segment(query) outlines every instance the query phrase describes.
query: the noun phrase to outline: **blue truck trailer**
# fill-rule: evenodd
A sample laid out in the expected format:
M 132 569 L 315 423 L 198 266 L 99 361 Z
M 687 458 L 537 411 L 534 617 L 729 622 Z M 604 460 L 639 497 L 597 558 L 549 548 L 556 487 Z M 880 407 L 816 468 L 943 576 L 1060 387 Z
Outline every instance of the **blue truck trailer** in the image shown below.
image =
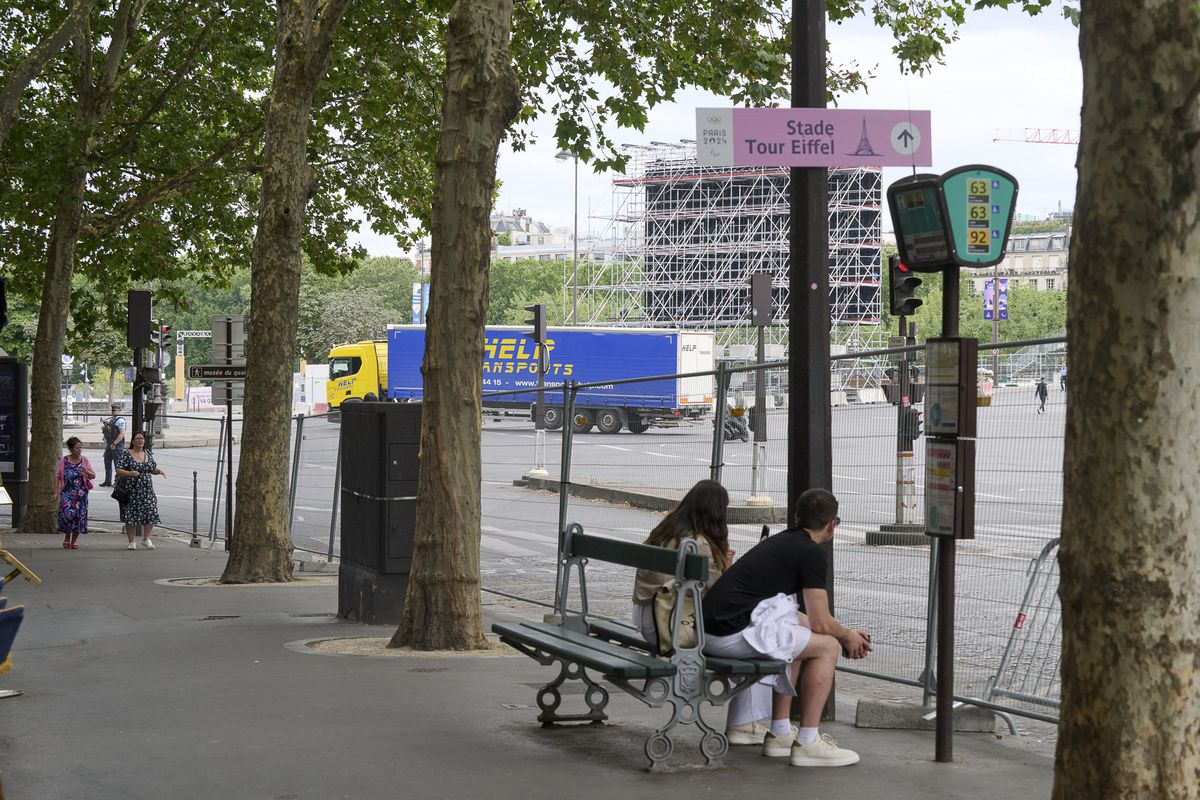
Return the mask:
M 714 338 L 713 333 L 660 329 L 562 327 L 549 329 L 544 418 L 546 429 L 554 430 L 563 427 L 563 383 L 605 383 L 578 391 L 573 426 L 576 432 L 642 432 L 653 426 L 669 426 L 704 417 L 713 410 L 715 379 L 710 375 L 687 378 L 661 377 L 657 380 L 613 384 L 609 381 L 714 370 Z M 331 371 L 328 395 L 332 406 L 370 392 L 379 397 L 400 401 L 419 401 L 423 395 L 423 380 L 420 369 L 424 351 L 424 325 L 389 326 L 386 342 L 364 342 L 336 347 L 330 354 Z M 530 409 L 535 401 L 538 372 L 535 346 L 521 326 L 487 326 L 481 369 L 484 407 Z

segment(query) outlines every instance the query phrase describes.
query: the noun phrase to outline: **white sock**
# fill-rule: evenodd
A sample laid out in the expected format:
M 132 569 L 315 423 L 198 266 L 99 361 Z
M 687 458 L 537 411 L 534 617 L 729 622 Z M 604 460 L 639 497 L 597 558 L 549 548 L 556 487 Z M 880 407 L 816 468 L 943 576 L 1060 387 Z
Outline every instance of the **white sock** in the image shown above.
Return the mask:
M 790 736 L 791 728 L 791 723 L 789 719 L 773 719 L 770 726 L 771 734 L 776 737 Z
M 816 726 L 811 728 L 799 727 L 796 742 L 801 745 L 806 745 L 811 743 L 817 739 L 819 735 L 819 730 Z

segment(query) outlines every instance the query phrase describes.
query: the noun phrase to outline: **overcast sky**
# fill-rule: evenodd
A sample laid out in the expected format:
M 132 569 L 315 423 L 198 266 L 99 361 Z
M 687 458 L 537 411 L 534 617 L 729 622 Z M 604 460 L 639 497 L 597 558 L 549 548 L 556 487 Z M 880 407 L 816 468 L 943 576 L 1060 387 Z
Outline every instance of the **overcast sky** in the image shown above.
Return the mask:
M 992 164 L 1014 174 L 1020 185 L 1016 212 L 1041 217 L 1061 207 L 1070 210 L 1076 189 L 1075 146 L 995 141 L 996 136 L 1022 138 L 1024 128 L 1080 128 L 1081 73 L 1076 30 L 1056 8 L 1032 19 L 1016 10 L 970 12 L 957 42 L 947 48 L 946 62 L 922 76 L 903 76 L 891 53 L 891 38 L 864 19 L 827 29 L 834 62 L 858 61 L 860 68 L 876 72 L 867 91 L 839 98 L 840 108 L 930 109 L 934 165 L 927 171 L 940 172 L 968 163 Z M 508 212 L 518 207 L 554 228 L 572 226 L 573 179 L 571 162 L 557 162 L 551 122 L 536 125 L 538 141 L 520 154 L 502 145 L 497 174 L 502 183 L 497 209 Z M 674 103 L 652 110 L 646 131 L 616 131 L 616 142 L 637 144 L 695 138 L 695 108 L 732 106 L 730 100 L 702 92 L 685 92 Z M 611 173 L 598 175 L 580 163 L 578 192 L 580 236 L 604 231 L 612 204 Z M 372 255 L 401 254 L 392 240 L 372 234 L 365 226 L 359 240 Z M 885 186 L 912 171 L 889 167 L 884 174 Z M 885 213 L 885 231 L 891 228 Z

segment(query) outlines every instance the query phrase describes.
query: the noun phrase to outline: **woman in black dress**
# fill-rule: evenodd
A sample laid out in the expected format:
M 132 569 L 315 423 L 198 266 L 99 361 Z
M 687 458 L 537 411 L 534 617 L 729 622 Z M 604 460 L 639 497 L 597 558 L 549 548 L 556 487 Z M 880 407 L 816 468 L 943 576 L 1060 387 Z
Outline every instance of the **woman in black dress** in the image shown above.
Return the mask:
M 152 475 L 166 476 L 164 472 L 158 468 L 152 452 L 145 450 L 145 435 L 139 431 L 133 435 L 129 449 L 120 453 L 116 464 L 117 486 L 126 488 L 129 493 L 127 501 L 121 505 L 121 515 L 128 541 L 127 549 L 137 550 L 135 538 L 137 525 L 142 527 L 142 546 L 148 549 L 154 549 L 152 538 L 154 525 L 160 523 L 157 507 L 157 501 L 152 482 Z

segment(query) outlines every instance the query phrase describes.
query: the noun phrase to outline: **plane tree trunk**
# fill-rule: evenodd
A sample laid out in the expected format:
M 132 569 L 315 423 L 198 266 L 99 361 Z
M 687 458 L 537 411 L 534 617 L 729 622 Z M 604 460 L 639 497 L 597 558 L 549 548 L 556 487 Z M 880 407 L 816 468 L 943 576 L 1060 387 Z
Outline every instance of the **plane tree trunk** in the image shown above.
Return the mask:
M 93 69 L 91 28 L 85 21 L 75 32 L 72 51 L 72 64 L 76 95 L 73 144 L 75 152 L 67 154 L 47 252 L 47 260 L 30 376 L 32 416 L 27 510 L 19 529 L 27 533 L 54 533 L 57 527 L 53 475 L 56 461 L 62 456 L 62 434 L 61 359 L 65 346 L 76 247 L 80 237 L 87 177 L 87 162 L 92 153 L 92 133 L 110 109 L 119 66 L 140 19 L 140 6 L 132 0 L 122 0 L 116 11 L 113 31 L 100 69 Z
M 1075 229 L 1072 236 L 1068 329 L 1071 382 L 1066 435 L 1060 593 L 1063 611 L 1062 705 L 1054 793 L 1056 800 L 1127 798 L 1200 798 L 1200 481 L 1200 337 L 1200 37 L 1200 15 L 1189 3 L 1127 1 L 1083 4 L 1080 37 L 1084 92 Z
M 432 226 L 431 310 L 427 318 L 423 372 L 424 396 L 420 451 L 420 485 L 417 501 L 413 564 L 401 622 L 390 644 L 421 649 L 476 649 L 484 645 L 480 596 L 481 374 L 491 232 L 489 224 L 499 143 L 518 110 L 520 94 L 509 51 L 513 0 L 458 0 L 451 11 L 446 37 L 446 76 L 440 137 L 437 151 Z
M 263 183 L 252 260 L 251 291 L 252 333 L 249 338 L 243 426 L 237 482 L 237 502 L 229 558 L 221 580 L 226 583 L 291 581 L 292 573 L 289 502 L 289 451 L 292 375 L 299 305 L 301 246 L 306 229 L 306 208 L 317 174 L 307 161 L 308 134 L 314 94 L 328 67 L 334 35 L 351 0 L 277 0 L 278 24 L 273 82 L 266 114 Z

